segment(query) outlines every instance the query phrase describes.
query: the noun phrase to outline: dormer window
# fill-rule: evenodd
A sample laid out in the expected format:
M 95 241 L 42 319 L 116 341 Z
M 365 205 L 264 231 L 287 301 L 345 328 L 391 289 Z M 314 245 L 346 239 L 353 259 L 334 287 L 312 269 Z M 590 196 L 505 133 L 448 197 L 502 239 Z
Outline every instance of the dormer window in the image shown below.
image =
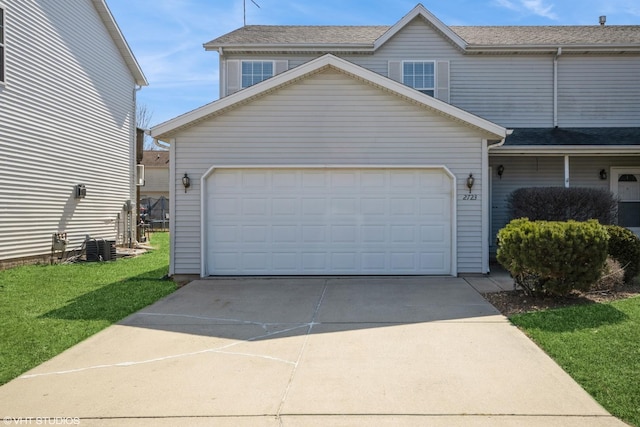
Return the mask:
M 258 83 L 271 77 L 274 75 L 274 61 L 242 61 L 241 69 L 242 75 L 241 74 L 242 88 L 246 88 Z
M 403 83 L 421 92 L 434 97 L 435 91 L 435 61 L 403 61 Z

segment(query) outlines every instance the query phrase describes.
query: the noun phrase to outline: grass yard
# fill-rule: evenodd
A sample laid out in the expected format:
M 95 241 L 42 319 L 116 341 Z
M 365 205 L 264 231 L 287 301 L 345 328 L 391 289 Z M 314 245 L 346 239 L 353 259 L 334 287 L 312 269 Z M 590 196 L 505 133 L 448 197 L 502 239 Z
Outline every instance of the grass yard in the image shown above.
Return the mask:
M 607 303 L 581 305 L 558 309 L 516 315 L 511 318 L 512 322 L 523 330 L 610 413 L 630 424 L 640 427 L 640 296 Z
M 0 367 L 0 385 L 5 383 L 101 330 L 174 291 L 177 286 L 171 281 L 162 279 L 168 271 L 169 233 L 152 233 L 151 244 L 156 249 L 136 258 L 120 259 L 114 262 L 26 266 L 0 272 Z

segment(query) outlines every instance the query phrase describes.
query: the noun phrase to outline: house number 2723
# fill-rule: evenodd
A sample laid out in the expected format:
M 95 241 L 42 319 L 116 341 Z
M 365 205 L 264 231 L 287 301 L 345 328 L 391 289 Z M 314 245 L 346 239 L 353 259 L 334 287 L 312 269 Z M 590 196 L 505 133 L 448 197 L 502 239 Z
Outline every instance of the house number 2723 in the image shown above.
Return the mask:
M 464 194 L 462 200 L 465 201 L 470 201 L 479 199 L 477 194 Z

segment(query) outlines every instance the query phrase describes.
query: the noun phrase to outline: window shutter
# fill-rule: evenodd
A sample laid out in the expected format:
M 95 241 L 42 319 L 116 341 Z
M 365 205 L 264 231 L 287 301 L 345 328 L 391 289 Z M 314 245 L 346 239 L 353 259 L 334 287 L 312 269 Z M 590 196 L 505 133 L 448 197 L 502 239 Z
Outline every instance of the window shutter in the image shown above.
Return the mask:
M 389 78 L 398 82 L 403 83 L 402 66 L 402 62 L 400 61 L 389 61 L 388 64 L 388 76 Z
M 226 60 L 226 89 L 225 94 L 230 95 L 240 90 L 241 88 L 240 82 L 241 78 L 240 65 L 240 60 Z
M 436 87 L 436 98 L 445 102 L 450 103 L 450 69 L 448 61 L 438 61 L 437 64 L 436 80 L 437 78 Z
M 277 75 L 288 70 L 288 60 L 276 60 L 275 63 L 274 71 L 274 75 Z

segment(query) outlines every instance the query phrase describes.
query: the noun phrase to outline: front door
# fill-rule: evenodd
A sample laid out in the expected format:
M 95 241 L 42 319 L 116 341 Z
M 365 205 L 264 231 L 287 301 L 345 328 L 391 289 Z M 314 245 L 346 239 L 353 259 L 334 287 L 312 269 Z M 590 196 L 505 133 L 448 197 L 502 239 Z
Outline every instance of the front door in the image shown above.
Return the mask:
M 640 235 L 640 167 L 638 168 L 612 168 L 611 179 L 611 190 L 618 198 L 618 225 L 631 229 L 635 234 Z

